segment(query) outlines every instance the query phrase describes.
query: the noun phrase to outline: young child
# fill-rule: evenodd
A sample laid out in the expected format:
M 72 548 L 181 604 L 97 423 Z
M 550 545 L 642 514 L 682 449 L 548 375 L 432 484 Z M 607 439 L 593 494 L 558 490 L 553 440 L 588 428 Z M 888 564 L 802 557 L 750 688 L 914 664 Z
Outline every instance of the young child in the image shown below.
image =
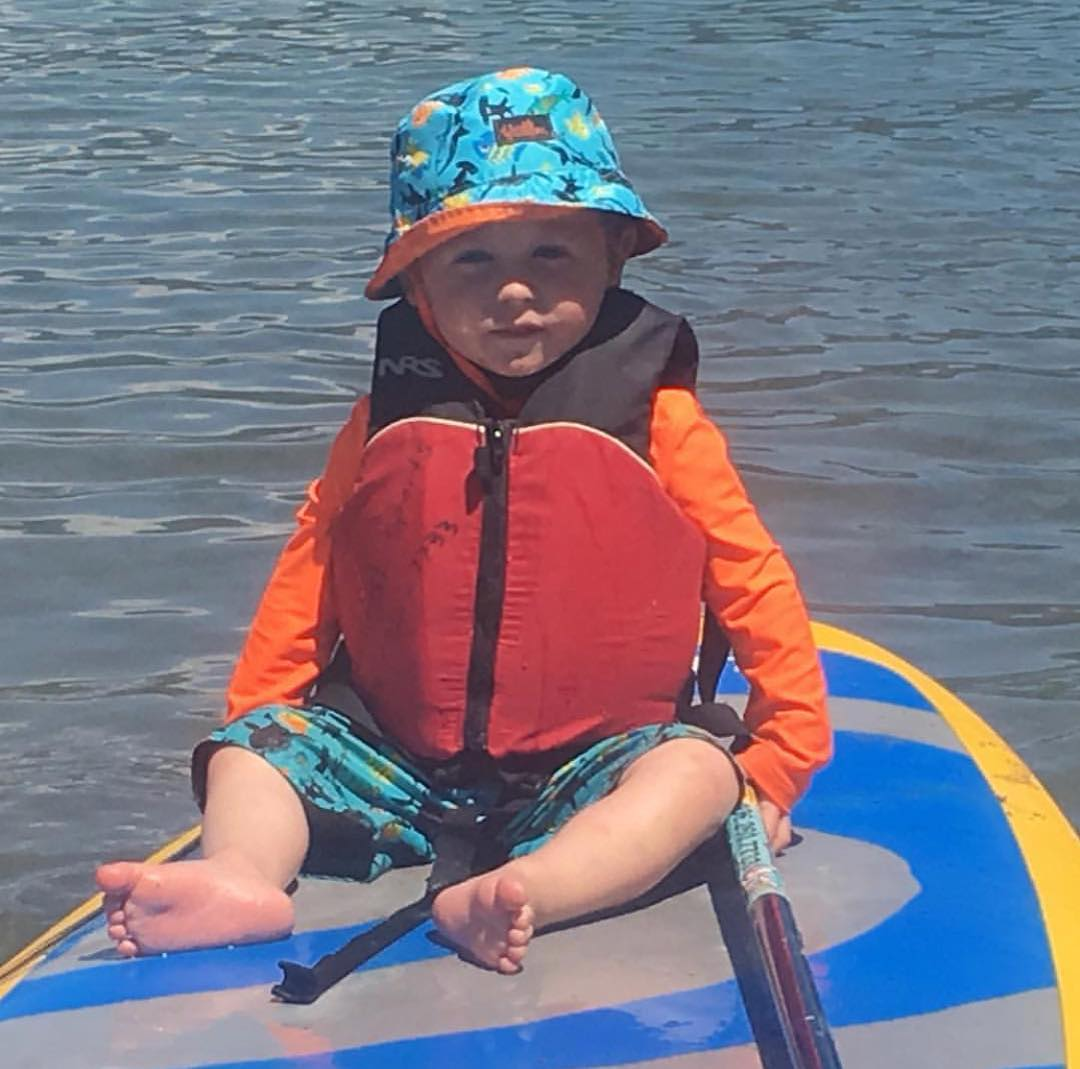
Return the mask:
M 470 803 L 504 815 L 495 827 L 506 861 L 440 892 L 433 913 L 442 933 L 478 962 L 506 973 L 519 969 L 534 929 L 625 902 L 649 889 L 719 828 L 740 797 L 743 776 L 754 784 L 774 848 L 789 840 L 788 811 L 831 752 L 823 683 L 804 607 L 789 565 L 760 522 L 728 459 L 724 439 L 694 398 L 697 346 L 687 323 L 618 287 L 624 260 L 657 248 L 667 237 L 624 177 L 606 126 L 583 90 L 562 75 L 521 67 L 450 86 L 420 102 L 400 124 L 392 147 L 391 234 L 366 294 L 401 298 L 380 316 L 371 394 L 358 402 L 298 514 L 298 524 L 269 581 L 229 688 L 227 720 L 193 755 L 193 782 L 204 813 L 202 859 L 157 866 L 115 861 L 98 869 L 110 934 L 124 955 L 278 937 L 290 931 L 294 913 L 285 889 L 301 870 L 370 880 L 392 866 L 432 859 L 432 817 Z M 744 720 L 754 736 L 735 761 L 710 733 L 675 719 L 698 634 L 702 598 L 723 627 L 751 689 Z M 349 682 L 367 712 L 348 715 L 319 704 L 313 690 L 340 645 L 347 654 Z

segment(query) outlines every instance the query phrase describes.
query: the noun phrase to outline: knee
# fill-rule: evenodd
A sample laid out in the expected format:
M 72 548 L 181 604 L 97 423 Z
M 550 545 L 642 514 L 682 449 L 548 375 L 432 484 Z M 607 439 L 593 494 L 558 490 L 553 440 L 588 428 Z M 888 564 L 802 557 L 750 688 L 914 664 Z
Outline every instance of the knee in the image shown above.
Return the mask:
M 283 788 L 292 790 L 283 774 L 261 755 L 237 745 L 223 744 L 213 749 L 204 759 L 203 767 L 193 776 L 196 796 L 201 808 L 205 808 L 206 799 L 210 793 L 218 794 L 225 790 L 266 789 Z
M 741 779 L 733 760 L 726 751 L 713 742 L 700 738 L 677 738 L 666 741 L 639 760 L 628 771 L 628 775 L 636 769 L 642 769 L 646 762 L 660 767 L 673 785 L 706 812 L 717 814 L 718 823 L 723 821 L 738 802 L 741 792 Z
M 209 748 L 207 753 L 201 754 L 203 766 L 203 775 L 208 785 L 226 778 L 248 775 L 259 775 L 266 762 L 256 754 L 240 746 L 227 743 L 220 743 Z
M 728 752 L 715 743 L 702 739 L 671 740 L 684 746 L 682 758 L 686 763 L 686 775 L 701 792 L 702 798 L 726 816 L 737 805 L 742 788 L 741 776 L 734 761 Z

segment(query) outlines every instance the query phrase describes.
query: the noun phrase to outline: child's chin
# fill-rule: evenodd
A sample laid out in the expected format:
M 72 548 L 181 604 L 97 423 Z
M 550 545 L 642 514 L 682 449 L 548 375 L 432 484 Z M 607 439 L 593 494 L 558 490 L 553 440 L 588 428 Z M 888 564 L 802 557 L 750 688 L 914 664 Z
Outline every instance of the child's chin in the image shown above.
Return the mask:
M 525 377 L 543 368 L 549 362 L 542 351 L 531 351 L 520 354 L 510 354 L 504 353 L 488 356 L 484 359 L 474 361 L 486 370 L 508 377 Z
M 542 369 L 549 362 L 541 355 L 535 357 L 531 355 L 523 358 L 516 358 L 508 363 L 501 373 L 511 377 L 524 377 L 532 374 Z

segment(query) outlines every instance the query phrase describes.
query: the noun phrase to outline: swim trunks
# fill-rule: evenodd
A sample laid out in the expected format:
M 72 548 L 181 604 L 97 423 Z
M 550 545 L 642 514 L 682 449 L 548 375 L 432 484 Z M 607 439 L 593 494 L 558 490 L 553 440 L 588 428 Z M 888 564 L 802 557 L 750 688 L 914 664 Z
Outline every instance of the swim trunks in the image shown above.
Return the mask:
M 201 807 L 205 800 L 207 762 L 220 745 L 237 745 L 261 756 L 285 776 L 297 792 L 308 818 L 311 842 L 303 870 L 309 874 L 371 880 L 393 867 L 433 861 L 432 819 L 448 808 L 475 805 L 482 812 L 506 802 L 507 779 L 485 779 L 464 785 L 447 783 L 443 768 L 414 761 L 385 738 L 338 711 L 319 705 L 300 707 L 268 704 L 223 725 L 195 749 L 192 765 L 193 787 Z M 578 810 L 612 792 L 626 768 L 644 753 L 673 738 L 701 738 L 723 748 L 719 739 L 700 728 L 679 722 L 648 725 L 600 740 L 561 763 L 549 776 L 511 776 L 512 816 L 499 822 L 498 843 L 507 857 L 522 856 L 542 845 Z

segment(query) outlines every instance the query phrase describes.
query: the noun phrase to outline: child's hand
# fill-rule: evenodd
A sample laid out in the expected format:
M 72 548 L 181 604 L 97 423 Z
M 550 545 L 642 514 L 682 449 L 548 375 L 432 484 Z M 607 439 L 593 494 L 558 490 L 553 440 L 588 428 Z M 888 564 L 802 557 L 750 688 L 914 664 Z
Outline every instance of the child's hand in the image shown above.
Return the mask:
M 777 855 L 790 845 L 792 838 L 792 829 L 790 815 L 782 811 L 777 805 L 766 798 L 759 798 L 759 810 L 768 840 L 770 848 Z

